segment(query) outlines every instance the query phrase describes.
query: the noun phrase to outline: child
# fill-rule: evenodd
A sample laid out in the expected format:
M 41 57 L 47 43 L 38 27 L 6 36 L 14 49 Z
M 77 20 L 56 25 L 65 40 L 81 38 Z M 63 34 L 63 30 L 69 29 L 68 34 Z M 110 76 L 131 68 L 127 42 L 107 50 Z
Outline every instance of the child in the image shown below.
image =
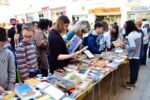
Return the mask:
M 12 52 L 4 47 L 5 43 L 6 45 L 7 40 L 6 31 L 5 29 L 0 27 L 0 86 L 4 88 L 5 89 L 12 89 L 13 85 L 14 85 L 16 76 L 15 69 L 15 65 L 14 58 Z M 1 91 L 4 91 L 2 90 L 4 89 L 0 88 Z

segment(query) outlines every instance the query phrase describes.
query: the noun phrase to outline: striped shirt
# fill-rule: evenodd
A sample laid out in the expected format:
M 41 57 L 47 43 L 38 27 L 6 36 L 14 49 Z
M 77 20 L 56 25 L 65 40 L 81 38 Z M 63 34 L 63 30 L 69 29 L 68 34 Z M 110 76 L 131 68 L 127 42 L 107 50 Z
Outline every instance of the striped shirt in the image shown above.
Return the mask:
M 16 58 L 17 66 L 23 79 L 24 80 L 28 78 L 29 78 L 29 71 L 34 72 L 32 71 L 38 70 L 37 57 L 36 48 L 34 44 L 32 43 L 26 43 L 23 39 L 18 45 L 16 49 Z

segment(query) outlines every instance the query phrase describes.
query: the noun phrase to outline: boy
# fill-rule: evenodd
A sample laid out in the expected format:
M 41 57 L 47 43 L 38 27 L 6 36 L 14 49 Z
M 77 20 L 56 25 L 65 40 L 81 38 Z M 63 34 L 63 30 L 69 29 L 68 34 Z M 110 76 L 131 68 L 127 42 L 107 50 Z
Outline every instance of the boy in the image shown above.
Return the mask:
M 26 23 L 28 24 L 24 24 L 22 30 L 23 40 L 21 41 L 20 42 L 17 47 L 16 50 L 16 58 L 17 66 L 21 75 L 22 81 L 23 81 L 31 77 L 35 77 L 38 73 L 37 57 L 36 48 L 33 42 L 34 28 L 32 25 L 33 24 Z
M 14 57 L 10 50 L 7 49 L 3 46 L 6 44 L 7 40 L 6 31 L 5 29 L 0 27 L 0 90 L 3 91 L 3 89 L 12 89 L 12 88 L 14 85 L 16 77 L 15 68 L 15 64 Z
M 104 25 L 102 23 L 98 22 L 94 25 L 94 30 L 92 32 L 88 37 L 88 47 L 91 52 L 91 53 L 95 54 L 99 54 L 103 51 L 105 47 L 104 48 L 105 43 L 103 35 L 104 27 Z

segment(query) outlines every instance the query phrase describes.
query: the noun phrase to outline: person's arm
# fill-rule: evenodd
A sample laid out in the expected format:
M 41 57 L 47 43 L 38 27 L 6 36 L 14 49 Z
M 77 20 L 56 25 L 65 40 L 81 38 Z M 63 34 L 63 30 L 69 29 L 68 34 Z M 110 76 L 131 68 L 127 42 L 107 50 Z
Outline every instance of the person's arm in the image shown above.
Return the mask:
M 11 89 L 13 89 L 16 78 L 16 69 L 15 64 L 14 55 L 10 52 L 8 60 L 8 80 L 9 84 L 8 88 Z
M 0 93 L 4 92 L 4 88 L 0 86 Z
M 25 51 L 25 47 L 21 46 L 18 46 L 16 49 L 16 57 L 17 67 L 20 73 L 23 80 L 27 79 L 29 76 L 28 70 L 29 70 L 27 66 L 26 55 Z
M 94 42 L 94 37 L 91 37 L 91 35 L 88 39 L 88 48 L 93 52 L 91 53 L 99 54 L 100 53 L 99 48 L 95 47 L 94 43 L 95 41 Z
M 51 53 L 51 56 L 53 60 L 64 60 L 72 58 L 77 56 L 80 52 L 76 52 L 71 54 L 64 54 L 62 51 L 63 48 L 60 42 L 62 42 L 62 41 L 58 39 L 54 39 L 51 43 L 50 41 L 50 45 L 49 45 Z M 65 49 L 65 48 L 64 47 L 64 49 Z

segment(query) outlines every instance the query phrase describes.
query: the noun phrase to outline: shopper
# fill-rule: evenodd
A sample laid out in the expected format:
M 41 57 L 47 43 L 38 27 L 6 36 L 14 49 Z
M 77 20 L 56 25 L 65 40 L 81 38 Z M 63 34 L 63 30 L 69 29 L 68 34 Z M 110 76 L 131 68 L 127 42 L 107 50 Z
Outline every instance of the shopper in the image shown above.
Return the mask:
M 95 22 L 94 29 L 92 32 L 91 34 L 90 32 L 90 36 L 89 34 L 87 41 L 88 39 L 88 49 L 94 54 L 100 54 L 105 48 L 105 41 L 103 35 L 104 26 L 103 25 L 101 22 L 97 22 L 96 24 Z
M 66 32 L 68 29 L 69 24 L 70 22 L 67 16 L 61 15 L 63 16 L 61 16 L 58 18 L 54 27 L 55 28 L 50 31 L 48 39 L 49 43 L 49 51 L 48 49 L 49 55 L 50 71 L 52 74 L 55 70 L 60 69 L 68 65 L 70 60 L 70 58 L 72 58 L 78 55 L 81 52 L 77 52 L 70 54 L 68 54 L 68 52 L 65 42 L 62 37 L 61 34 L 66 33 Z
M 15 68 L 15 64 L 14 57 L 12 52 L 3 46 L 6 44 L 7 40 L 6 31 L 5 29 L 0 27 L 0 92 L 4 91 L 4 89 L 13 89 L 16 77 Z
M 138 78 L 138 74 L 140 65 L 139 60 L 140 58 L 141 44 L 142 43 L 140 31 L 138 30 L 133 21 L 130 20 L 126 22 L 125 25 L 126 37 L 127 41 L 125 42 L 127 43 L 126 48 L 128 52 L 129 63 L 130 67 L 130 81 L 128 82 L 123 86 L 126 86 L 124 87 L 128 89 L 132 89 L 134 88 Z
M 35 77 L 38 73 L 37 55 L 36 51 L 36 47 L 33 41 L 34 29 L 32 24 L 28 23 L 26 24 L 24 24 L 22 30 L 23 40 L 21 40 L 16 48 L 16 54 L 17 68 L 18 68 L 21 75 L 22 80 L 23 80 L 27 79 L 31 77 Z
M 10 42 L 13 52 L 15 52 L 15 47 L 14 36 L 16 32 L 15 31 L 15 27 L 17 23 L 16 19 L 12 18 L 11 20 L 10 18 L 10 23 L 12 26 L 8 31 L 7 36 L 8 34 L 8 39 Z
M 88 21 L 85 20 L 83 21 L 78 22 L 72 27 L 71 32 L 70 30 L 67 34 L 67 41 L 71 40 L 75 34 L 79 37 L 82 38 L 84 33 L 88 33 L 89 32 L 91 28 L 90 29 L 90 25 Z
M 49 23 L 48 19 L 41 19 L 39 22 L 39 29 L 36 29 L 35 32 L 33 40 L 34 40 L 37 48 L 38 56 L 38 63 L 40 71 L 43 76 L 47 76 L 48 74 L 49 63 L 48 62 L 48 40 L 45 33 L 48 33 L 48 27 Z
M 148 47 L 149 37 L 148 33 L 147 28 L 141 28 L 142 26 L 142 21 L 141 20 L 137 20 L 136 19 L 135 24 L 139 31 L 141 31 L 141 32 L 143 36 L 143 42 L 142 40 L 143 44 L 142 51 L 141 52 L 142 54 L 140 62 L 141 65 L 146 65 L 147 55 L 147 51 Z

